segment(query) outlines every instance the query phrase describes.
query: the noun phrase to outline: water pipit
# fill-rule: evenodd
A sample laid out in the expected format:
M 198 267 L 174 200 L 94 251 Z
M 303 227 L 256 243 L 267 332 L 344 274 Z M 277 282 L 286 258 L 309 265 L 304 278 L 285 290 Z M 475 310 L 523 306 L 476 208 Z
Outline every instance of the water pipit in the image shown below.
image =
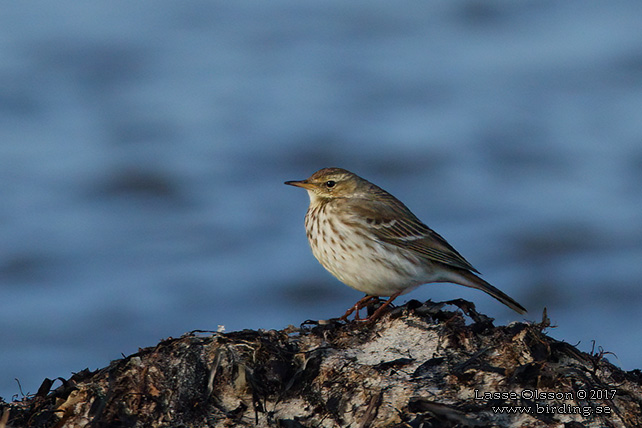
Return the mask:
M 400 201 L 384 190 L 351 172 L 340 168 L 325 168 L 316 172 L 307 179 L 299 181 L 288 181 L 284 183 L 306 189 L 310 198 L 310 204 L 305 217 L 306 232 L 313 254 L 326 269 L 342 282 L 366 295 L 340 318 L 344 320 L 356 310 L 356 320 L 360 311 L 371 299 L 382 296 L 390 298 L 370 316 L 369 320 L 377 319 L 385 308 L 397 297 L 425 283 L 448 282 L 482 290 L 520 314 L 526 313 L 525 308 L 503 292 L 477 276 L 479 272 L 442 237 L 424 224 Z

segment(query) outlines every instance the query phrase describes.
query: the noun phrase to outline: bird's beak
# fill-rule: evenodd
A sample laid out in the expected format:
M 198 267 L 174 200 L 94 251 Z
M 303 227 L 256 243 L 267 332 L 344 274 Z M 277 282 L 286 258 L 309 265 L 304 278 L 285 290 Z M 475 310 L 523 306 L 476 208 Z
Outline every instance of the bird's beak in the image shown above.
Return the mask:
M 302 180 L 300 181 L 288 181 L 284 182 L 284 184 L 303 188 L 308 190 L 313 188 L 315 186 L 306 180 Z

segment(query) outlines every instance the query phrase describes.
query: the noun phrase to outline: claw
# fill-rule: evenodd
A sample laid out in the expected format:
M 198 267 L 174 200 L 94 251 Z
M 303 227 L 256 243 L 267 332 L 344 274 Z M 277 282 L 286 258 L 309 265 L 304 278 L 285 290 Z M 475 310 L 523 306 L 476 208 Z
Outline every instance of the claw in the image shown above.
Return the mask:
M 338 319 L 342 321 L 347 321 L 348 317 L 355 311 L 355 321 L 362 321 L 366 323 L 371 323 L 375 321 L 380 318 L 383 314 L 385 309 L 391 304 L 393 300 L 397 298 L 397 297 L 403 292 L 399 291 L 388 298 L 386 302 L 384 303 L 371 315 L 362 320 L 360 317 L 359 312 L 362 309 L 367 306 L 370 301 L 378 297 L 367 295 L 361 299 L 354 305 L 346 311 L 346 313 Z
M 355 320 L 360 320 L 359 310 L 367 306 L 367 305 L 371 300 L 377 298 L 374 296 L 367 295 L 361 299 L 350 308 L 346 312 L 343 316 L 338 319 L 342 321 L 347 321 L 347 319 L 352 313 L 356 311 Z

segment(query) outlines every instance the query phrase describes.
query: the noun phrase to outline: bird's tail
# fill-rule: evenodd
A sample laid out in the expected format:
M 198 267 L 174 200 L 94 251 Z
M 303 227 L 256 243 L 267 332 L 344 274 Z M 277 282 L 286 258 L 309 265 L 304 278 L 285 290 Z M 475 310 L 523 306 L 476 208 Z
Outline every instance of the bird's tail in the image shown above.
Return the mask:
M 485 292 L 518 313 L 523 314 L 527 312 L 525 308 L 506 294 L 500 290 L 471 272 L 462 269 L 457 271 L 456 278 L 454 274 L 449 280 L 458 284 L 477 289 Z

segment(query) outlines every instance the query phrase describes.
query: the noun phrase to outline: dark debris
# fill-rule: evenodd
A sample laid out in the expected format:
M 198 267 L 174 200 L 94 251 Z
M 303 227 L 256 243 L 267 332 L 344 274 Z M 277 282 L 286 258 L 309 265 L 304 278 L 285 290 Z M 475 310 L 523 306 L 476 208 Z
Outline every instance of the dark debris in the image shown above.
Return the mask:
M 374 325 L 353 321 L 306 322 L 299 328 L 292 327 L 282 331 L 247 330 L 225 333 L 193 332 L 177 339 L 168 339 L 95 371 L 83 370 L 66 379 L 52 380 L 46 378 L 36 394 L 12 403 L 0 402 L 0 426 L 23 427 L 77 426 L 87 422 L 92 428 L 111 427 L 219 426 L 260 427 L 362 426 L 431 427 L 505 426 L 511 420 L 508 416 L 493 416 L 489 410 L 491 402 L 457 398 L 465 391 L 475 389 L 487 391 L 535 389 L 576 392 L 593 388 L 618 390 L 614 398 L 596 404 L 612 406 L 619 424 L 609 419 L 604 426 L 642 426 L 642 375 L 640 371 L 623 372 L 608 362 L 603 351 L 591 355 L 544 335 L 546 316 L 541 324 L 516 323 L 506 327 L 495 327 L 491 318 L 477 312 L 473 304 L 458 299 L 444 303 L 410 301 L 406 305 L 394 308 Z M 437 343 L 418 343 L 418 348 L 398 349 L 370 365 L 363 365 L 362 356 L 354 352 L 381 338 L 390 329 L 401 335 L 408 331 L 426 332 L 426 339 L 436 337 Z M 555 414 L 533 417 L 530 426 L 560 426 Z M 569 428 L 600 426 L 601 420 L 596 417 L 588 421 L 567 422 Z M 395 388 L 415 392 L 403 401 L 391 402 L 392 397 L 405 397 L 403 392 L 391 393 Z M 424 349 L 434 349 L 434 354 L 425 356 Z M 444 308 L 453 304 L 459 310 L 451 311 Z

